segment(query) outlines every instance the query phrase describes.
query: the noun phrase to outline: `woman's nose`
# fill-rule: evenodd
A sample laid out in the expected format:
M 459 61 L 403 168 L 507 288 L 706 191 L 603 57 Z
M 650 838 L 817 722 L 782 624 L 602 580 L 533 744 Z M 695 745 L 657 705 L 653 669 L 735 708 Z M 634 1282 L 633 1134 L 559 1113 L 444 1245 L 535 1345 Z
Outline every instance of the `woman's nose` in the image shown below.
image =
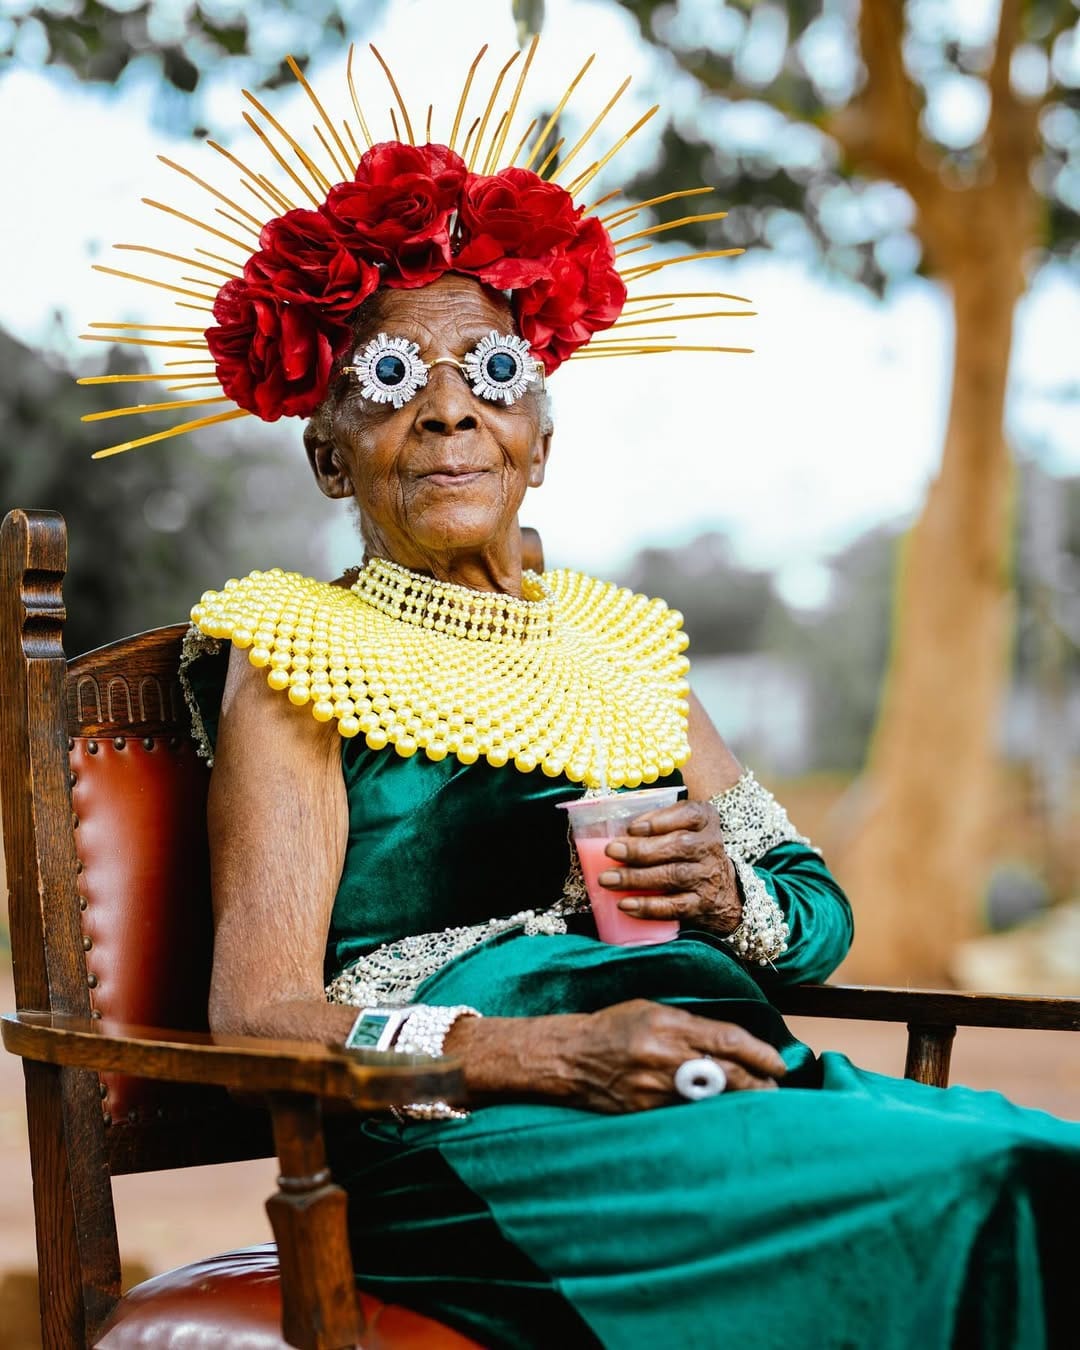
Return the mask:
M 416 399 L 417 407 L 415 424 L 417 429 L 443 435 L 476 429 L 479 424 L 475 412 L 475 399 L 462 371 L 449 362 L 440 362 L 432 366 L 426 385 L 419 390 Z

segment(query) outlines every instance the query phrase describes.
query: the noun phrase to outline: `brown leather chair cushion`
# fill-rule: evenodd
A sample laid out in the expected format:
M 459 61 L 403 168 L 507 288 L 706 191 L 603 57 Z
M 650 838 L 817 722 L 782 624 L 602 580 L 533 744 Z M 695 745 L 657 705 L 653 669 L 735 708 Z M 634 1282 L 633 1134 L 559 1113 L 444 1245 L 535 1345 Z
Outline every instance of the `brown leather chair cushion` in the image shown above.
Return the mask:
M 280 1330 L 281 1307 L 276 1250 L 272 1243 L 229 1252 L 177 1269 L 138 1285 L 122 1298 L 96 1342 L 97 1350 L 241 1350 L 288 1350 Z M 363 1350 L 480 1350 L 476 1342 L 422 1315 L 364 1294 L 360 1296 L 366 1323 Z
M 70 754 L 76 849 L 80 865 L 81 919 L 92 1008 L 102 1016 L 135 1024 L 206 1030 L 212 939 L 205 818 L 208 772 L 190 741 L 179 738 L 75 737 Z M 168 1106 L 177 1091 L 169 1086 L 107 1074 L 105 1108 L 116 1123 Z

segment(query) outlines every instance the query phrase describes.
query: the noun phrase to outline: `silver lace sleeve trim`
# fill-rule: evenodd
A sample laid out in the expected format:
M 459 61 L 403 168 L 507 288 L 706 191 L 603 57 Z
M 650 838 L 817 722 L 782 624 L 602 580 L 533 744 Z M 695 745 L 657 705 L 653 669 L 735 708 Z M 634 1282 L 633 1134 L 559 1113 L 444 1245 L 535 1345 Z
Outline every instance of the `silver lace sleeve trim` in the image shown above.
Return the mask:
M 412 1002 L 421 985 L 446 965 L 496 936 L 519 929 L 527 936 L 566 934 L 565 916 L 587 908 L 588 902 L 576 853 L 572 853 L 571 869 L 559 900 L 545 910 L 526 910 L 479 924 L 414 935 L 382 945 L 348 965 L 325 987 L 327 1002 L 359 1006 L 403 1007 Z
M 733 786 L 710 800 L 718 812 L 726 848 L 733 858 L 753 864 L 772 848 L 783 842 L 797 842 L 813 848 L 808 838 L 799 833 L 792 824 L 785 809 L 768 790 L 757 781 L 752 771 L 748 769 Z
M 206 636 L 193 623 L 185 635 L 182 643 L 178 677 L 191 720 L 191 732 L 198 755 L 212 768 L 214 762 L 213 749 L 198 704 L 191 686 L 188 671 L 195 661 L 206 655 L 215 655 L 221 651 L 223 644 L 221 640 Z

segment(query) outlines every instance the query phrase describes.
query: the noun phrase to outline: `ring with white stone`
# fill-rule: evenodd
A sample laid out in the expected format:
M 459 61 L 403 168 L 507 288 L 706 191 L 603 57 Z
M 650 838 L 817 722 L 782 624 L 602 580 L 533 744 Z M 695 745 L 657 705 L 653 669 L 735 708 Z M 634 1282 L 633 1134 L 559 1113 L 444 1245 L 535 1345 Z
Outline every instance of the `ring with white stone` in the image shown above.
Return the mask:
M 713 1058 L 693 1058 L 682 1063 L 676 1071 L 674 1077 L 675 1091 L 686 1100 L 695 1101 L 707 1098 L 724 1092 L 727 1086 L 727 1076 L 723 1068 Z

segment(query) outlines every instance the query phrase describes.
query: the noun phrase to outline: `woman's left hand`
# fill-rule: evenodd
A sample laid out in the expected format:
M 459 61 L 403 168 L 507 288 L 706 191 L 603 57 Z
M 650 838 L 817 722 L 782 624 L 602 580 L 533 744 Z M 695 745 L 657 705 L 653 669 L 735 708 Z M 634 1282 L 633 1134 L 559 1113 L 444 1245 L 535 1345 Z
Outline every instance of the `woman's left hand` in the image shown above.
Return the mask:
M 735 930 L 742 920 L 742 903 L 732 862 L 725 851 L 717 812 L 711 804 L 697 801 L 684 801 L 634 818 L 627 827 L 627 835 L 612 840 L 605 851 L 614 864 L 599 875 L 599 882 L 608 889 L 653 891 L 660 894 L 628 897 L 619 901 L 620 910 L 639 918 L 694 920 L 725 935 Z

